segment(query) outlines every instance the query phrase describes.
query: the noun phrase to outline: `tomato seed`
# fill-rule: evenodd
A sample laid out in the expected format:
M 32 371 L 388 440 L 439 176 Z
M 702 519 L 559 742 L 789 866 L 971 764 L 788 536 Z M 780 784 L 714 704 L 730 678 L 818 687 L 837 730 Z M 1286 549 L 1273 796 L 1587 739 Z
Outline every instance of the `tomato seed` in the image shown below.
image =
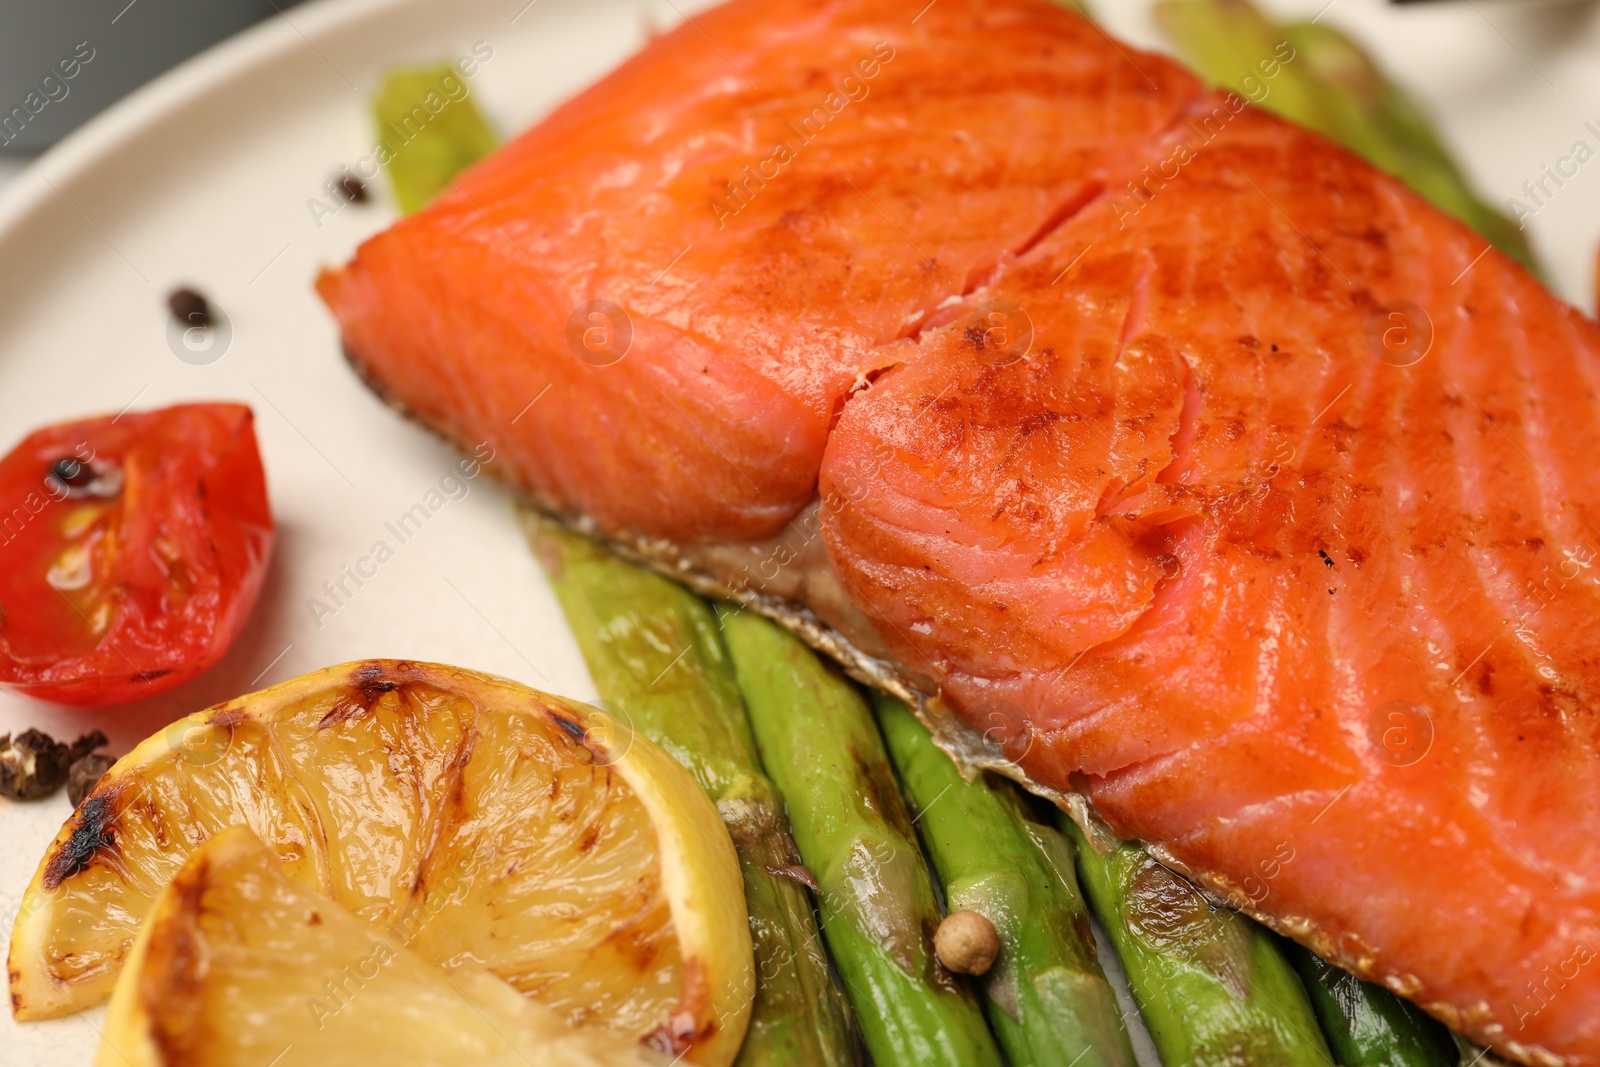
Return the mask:
M 81 542 L 70 545 L 61 552 L 46 572 L 46 580 L 54 588 L 63 592 L 79 590 L 88 586 L 93 576 L 92 561 L 88 546 Z

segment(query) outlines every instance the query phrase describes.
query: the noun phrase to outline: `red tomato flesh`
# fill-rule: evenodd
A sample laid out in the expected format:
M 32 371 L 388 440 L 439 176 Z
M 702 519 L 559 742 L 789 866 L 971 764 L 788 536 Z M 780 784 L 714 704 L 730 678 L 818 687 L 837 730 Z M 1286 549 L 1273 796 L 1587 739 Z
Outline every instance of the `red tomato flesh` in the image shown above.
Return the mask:
M 203 403 L 62 424 L 33 432 L 0 462 L 0 686 L 43 699 L 74 705 L 104 705 L 125 702 L 172 688 L 214 664 L 238 636 L 259 594 L 272 551 L 275 533 L 250 409 L 237 403 Z

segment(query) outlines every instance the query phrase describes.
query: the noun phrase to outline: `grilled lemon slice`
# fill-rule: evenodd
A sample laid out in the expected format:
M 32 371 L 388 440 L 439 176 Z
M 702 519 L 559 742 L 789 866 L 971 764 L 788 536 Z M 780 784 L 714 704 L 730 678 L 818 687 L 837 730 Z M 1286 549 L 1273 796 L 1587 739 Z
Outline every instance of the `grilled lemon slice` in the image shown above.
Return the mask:
M 374 1062 L 396 1067 L 457 1067 L 464 1062 L 492 1067 L 521 1067 L 534 1062 L 555 1067 L 666 1067 L 666 1057 L 600 1027 L 571 1028 L 554 1012 L 481 969 L 462 968 L 449 972 L 428 964 L 389 935 L 369 927 L 327 898 L 289 879 L 276 859 L 246 827 L 227 829 L 199 847 L 157 898 L 133 945 L 114 991 L 96 1067 L 225 1067 L 272 1064 L 276 1067 L 331 1067 Z
M 140 921 L 192 850 L 228 826 L 248 825 L 284 864 L 286 872 L 434 964 L 481 966 L 556 1011 L 570 1026 L 596 1023 L 699 1065 L 731 1062 L 748 1021 L 751 957 L 739 866 L 720 817 L 687 773 L 656 746 L 595 709 L 474 672 L 422 662 L 370 661 L 329 668 L 198 713 L 144 742 L 109 771 L 52 842 L 20 906 L 8 959 L 14 1014 L 22 1019 L 55 1016 L 87 1007 L 108 995 Z

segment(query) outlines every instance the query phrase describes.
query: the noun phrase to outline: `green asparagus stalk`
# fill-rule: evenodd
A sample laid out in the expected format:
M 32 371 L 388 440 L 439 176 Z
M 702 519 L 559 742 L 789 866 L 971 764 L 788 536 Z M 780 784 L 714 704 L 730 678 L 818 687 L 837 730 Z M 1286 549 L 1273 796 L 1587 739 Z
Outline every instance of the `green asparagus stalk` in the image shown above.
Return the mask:
M 407 215 L 421 208 L 467 167 L 496 150 L 498 137 L 470 98 L 468 82 L 455 67 L 447 64 L 436 67 L 399 69 L 389 73 L 371 103 L 380 147 L 379 160 L 387 173 L 400 210 Z
M 1478 197 L 1421 109 L 1348 36 L 1320 22 L 1277 25 L 1246 0 L 1163 0 L 1156 7 L 1157 20 L 1185 60 L 1212 82 L 1231 89 L 1286 118 L 1322 132 L 1403 181 L 1428 200 L 1478 230 L 1487 239 L 1537 273 L 1538 267 L 1524 235 L 1516 223 Z
M 1327 962 L 1309 950 L 1292 942 L 1283 942 L 1284 952 L 1304 982 L 1309 998 L 1339 1063 L 1347 1067 L 1453 1067 L 1461 1057 L 1447 1029 L 1410 1003 Z
M 847 1006 L 832 979 L 808 892 L 797 878 L 806 878 L 773 786 L 763 774 L 730 661 L 709 605 L 680 586 L 609 555 L 590 541 L 523 512 L 528 535 L 546 569 L 603 699 L 614 707 L 621 728 L 630 728 L 658 743 L 694 775 L 721 812 L 740 858 L 755 954 L 756 982 L 750 1027 L 736 1063 L 744 1067 L 844 1067 L 855 1059 Z
M 1131 1067 L 1136 1062 L 1112 990 L 1099 964 L 1084 902 L 1077 888 L 1072 844 L 1055 829 L 1034 819 L 1016 786 L 987 774 L 969 783 L 903 702 L 878 693 L 873 699 L 882 733 L 934 869 L 944 887 L 948 911 L 971 910 L 992 921 L 999 935 L 1000 953 L 982 981 L 988 1020 L 1013 1067 L 1072 1063 L 1084 1067 Z
M 931 880 L 871 714 L 859 692 L 797 640 L 766 620 L 730 609 L 718 610 L 763 763 L 784 797 L 797 844 L 817 880 L 823 930 L 854 1008 L 865 1046 L 878 1064 L 965 1067 L 1001 1064 L 1001 1058 L 974 995 L 938 963 L 930 941 L 941 919 Z
M 1247 0 L 1159 0 L 1154 9 L 1156 21 L 1185 61 L 1209 82 L 1234 91 L 1277 114 L 1341 141 L 1340 130 L 1332 123 L 1325 108 L 1327 89 L 1309 68 L 1281 44 L 1287 39 L 1282 29 Z
M 1281 953 L 1271 933 L 1236 912 L 1212 907 L 1188 882 L 1164 868 L 1136 844 L 1125 844 L 1102 855 L 1065 813 L 1059 825 L 1076 840 L 1079 872 L 1089 904 L 1116 948 L 1140 1011 L 1163 1061 L 1166 1065 L 1324 1067 L 1334 1062 L 1299 978 Z

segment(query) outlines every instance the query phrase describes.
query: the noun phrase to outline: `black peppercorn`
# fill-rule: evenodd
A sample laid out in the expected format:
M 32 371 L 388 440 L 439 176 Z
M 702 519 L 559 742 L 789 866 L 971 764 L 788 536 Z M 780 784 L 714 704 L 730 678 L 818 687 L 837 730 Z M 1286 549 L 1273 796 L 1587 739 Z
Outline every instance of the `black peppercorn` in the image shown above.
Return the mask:
M 338 180 L 337 185 L 345 199 L 353 203 L 366 203 L 368 199 L 368 192 L 365 184 L 359 177 L 347 174 Z
M 70 746 L 57 741 L 41 731 L 29 728 L 13 738 L 9 733 L 0 737 L 0 794 L 15 799 L 38 799 L 54 794 L 66 781 L 73 764 L 107 742 L 105 735 L 98 730 L 82 736 Z
M 168 298 L 168 306 L 175 319 L 185 327 L 209 327 L 212 323 L 212 316 L 209 302 L 205 296 L 192 288 L 184 287 L 173 291 Z

